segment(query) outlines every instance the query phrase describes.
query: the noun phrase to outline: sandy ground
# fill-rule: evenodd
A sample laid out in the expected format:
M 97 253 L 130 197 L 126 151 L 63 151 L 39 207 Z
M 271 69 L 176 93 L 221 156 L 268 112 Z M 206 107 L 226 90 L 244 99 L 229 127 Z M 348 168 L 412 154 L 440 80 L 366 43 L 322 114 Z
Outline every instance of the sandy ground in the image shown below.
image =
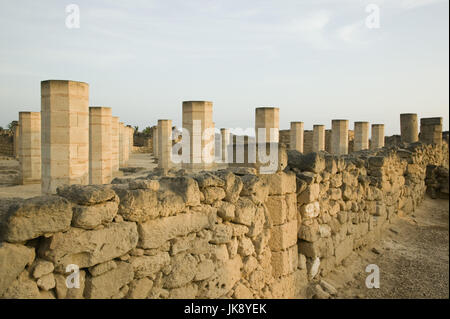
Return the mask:
M 340 267 L 324 279 L 335 287 L 338 291 L 336 298 L 387 298 L 391 299 L 398 298 L 449 298 L 449 200 L 434 200 L 427 197 L 418 209 L 410 215 L 406 217 L 399 218 L 387 227 L 380 241 L 376 244 L 365 248 L 355 253 L 345 261 L 345 267 Z M 365 270 L 368 264 L 374 264 L 378 266 L 380 271 L 380 288 L 367 289 L 365 282 L 368 275 Z
M 11 198 L 16 197 L 25 198 L 29 198 L 41 195 L 41 184 L 21 185 L 17 185 L 16 179 L 18 178 L 20 168 L 17 160 L 10 158 L 0 158 L 0 198 Z M 148 175 L 149 172 L 158 165 L 154 163 L 154 158 L 150 154 L 140 153 L 132 153 L 127 168 L 122 168 L 124 171 L 123 176 L 128 177 L 135 177 Z M 134 172 L 132 168 L 138 168 L 141 169 Z M 132 172 L 128 172 L 129 169 Z

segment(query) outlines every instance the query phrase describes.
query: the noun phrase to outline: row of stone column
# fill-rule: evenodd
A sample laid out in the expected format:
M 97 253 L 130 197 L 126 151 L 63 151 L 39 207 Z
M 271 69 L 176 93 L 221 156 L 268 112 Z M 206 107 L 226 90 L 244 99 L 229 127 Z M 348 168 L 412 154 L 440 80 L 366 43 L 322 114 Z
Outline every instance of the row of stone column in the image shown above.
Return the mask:
M 190 132 L 189 140 L 183 140 L 183 150 L 190 152 L 189 163 L 184 163 L 185 168 L 198 168 L 207 169 L 214 158 L 214 142 L 212 148 L 204 152 L 206 146 L 211 140 L 201 138 L 207 129 L 214 130 L 214 124 L 212 118 L 212 102 L 200 101 L 183 102 L 183 128 Z M 255 129 L 256 143 L 263 142 L 279 142 L 279 108 L 273 107 L 262 107 L 255 110 Z M 354 151 L 384 148 L 385 132 L 384 124 L 371 124 L 370 144 L 369 139 L 370 123 L 359 121 L 354 123 Z M 159 168 L 170 168 L 171 162 L 172 134 L 171 136 L 172 124 L 171 120 L 158 120 L 158 126 L 154 127 L 153 135 L 154 154 L 158 157 Z M 331 153 L 338 155 L 348 154 L 349 136 L 349 120 L 332 120 L 331 141 Z M 421 123 L 421 140 L 426 143 L 442 143 L 442 118 L 422 118 Z M 410 143 L 418 140 L 417 114 L 401 114 L 401 133 L 403 141 Z M 303 153 L 304 127 L 304 122 L 291 122 L 290 133 L 290 148 Z M 313 152 L 325 151 L 325 125 L 313 125 Z M 228 153 L 229 145 L 233 143 L 229 129 L 221 128 L 221 157 L 224 162 L 229 162 Z M 215 138 L 213 133 L 210 138 Z M 200 123 L 197 127 L 194 123 Z
M 54 193 L 58 186 L 69 184 L 102 184 L 109 183 L 121 166 L 126 166 L 132 147 L 133 128 L 126 126 L 116 117 L 112 116 L 111 107 L 89 107 L 89 85 L 83 82 L 50 80 L 41 82 L 41 112 L 19 112 L 18 153 L 22 171 L 22 184 L 41 183 L 43 193 Z

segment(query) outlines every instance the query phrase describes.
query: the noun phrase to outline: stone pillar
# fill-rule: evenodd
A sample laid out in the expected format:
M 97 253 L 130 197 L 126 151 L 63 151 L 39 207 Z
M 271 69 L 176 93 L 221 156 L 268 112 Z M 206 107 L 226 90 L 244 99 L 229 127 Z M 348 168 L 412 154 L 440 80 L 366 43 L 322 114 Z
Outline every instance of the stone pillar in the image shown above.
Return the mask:
M 152 134 L 153 152 L 153 156 L 156 158 L 158 158 L 159 147 L 158 144 L 158 126 L 155 126 L 151 129 L 153 130 Z
M 434 117 L 432 118 L 421 118 L 420 123 L 420 141 L 427 144 L 431 144 L 442 145 L 443 117 Z
M 373 124 L 372 127 L 371 141 L 370 148 L 373 150 L 378 149 L 384 147 L 385 134 L 384 131 L 384 124 Z
M 355 122 L 354 125 L 354 152 L 358 151 L 365 150 L 369 149 L 369 122 Z
M 62 80 L 49 80 L 41 82 L 41 114 L 42 162 L 42 192 L 46 194 L 55 193 L 57 186 L 73 184 L 88 184 L 89 179 L 89 87 L 88 83 Z
M 129 143 L 129 135 L 127 131 L 126 127 L 123 122 L 120 122 L 119 125 L 119 167 L 125 167 L 128 165 Z
M 401 141 L 405 143 L 413 143 L 418 141 L 418 121 L 417 114 L 409 113 L 407 114 L 400 114 L 401 137 Z
M 213 112 L 213 103 L 206 101 L 185 101 L 182 106 L 183 112 L 182 126 L 186 133 L 189 132 L 189 137 L 187 138 L 183 137 L 182 141 L 183 163 L 183 167 L 194 169 L 207 169 L 212 167 L 214 163 L 214 155 L 215 141 L 214 126 L 212 114 Z
M 128 128 L 129 138 L 129 156 L 130 156 L 133 150 L 134 142 L 134 128 L 129 125 L 126 127 Z
M 21 139 L 20 148 L 21 148 L 19 152 L 20 156 L 19 160 L 21 168 L 21 184 L 28 184 L 41 183 L 41 112 L 19 112 L 20 131 L 19 135 Z
M 112 178 L 112 123 L 111 108 L 107 107 L 89 107 L 89 137 L 90 141 L 89 148 L 89 184 L 107 184 L 111 182 Z
M 14 127 L 13 135 L 14 151 L 14 157 L 17 159 L 19 159 L 20 137 L 20 119 L 19 122 Z
M 325 126 L 323 125 L 314 125 L 313 128 L 313 138 L 312 151 L 314 152 L 325 151 Z
M 257 143 L 279 143 L 279 108 L 273 107 L 260 107 L 255 109 L 255 133 Z M 265 129 L 265 134 L 262 132 L 258 133 L 261 129 Z M 260 140 L 261 137 L 265 140 Z
M 291 122 L 290 125 L 290 149 L 293 150 L 297 150 L 298 152 L 303 153 L 304 132 L 304 123 L 302 122 Z
M 111 166 L 113 174 L 118 171 L 119 171 L 119 146 L 120 142 L 119 133 L 119 118 L 114 116 L 111 119 Z
M 221 131 L 221 158 L 224 163 L 230 163 L 231 161 L 231 159 L 229 159 L 229 150 L 228 152 L 230 145 L 230 130 L 225 128 L 221 128 L 220 133 Z
M 332 129 L 331 146 L 332 154 L 337 155 L 343 155 L 348 154 L 348 124 L 349 124 L 348 120 L 332 120 Z
M 158 168 L 162 169 L 167 170 L 171 167 L 172 163 L 172 120 L 158 120 L 158 148 L 159 146 L 158 155 L 159 153 L 158 160 Z

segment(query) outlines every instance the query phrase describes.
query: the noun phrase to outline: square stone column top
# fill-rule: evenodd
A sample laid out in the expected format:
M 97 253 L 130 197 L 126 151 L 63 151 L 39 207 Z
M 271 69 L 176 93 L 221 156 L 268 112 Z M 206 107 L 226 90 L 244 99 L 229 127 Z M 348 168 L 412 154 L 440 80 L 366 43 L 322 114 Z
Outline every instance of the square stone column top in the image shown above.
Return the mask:
M 291 127 L 296 126 L 303 126 L 304 124 L 304 122 L 298 121 L 292 121 L 294 122 L 290 122 L 291 126 Z
M 79 95 L 81 96 L 88 95 L 89 91 L 89 84 L 85 82 L 72 81 L 68 80 L 46 80 L 41 82 L 41 95 L 46 95 L 50 94 L 62 94 L 67 95 L 69 90 L 71 95 Z
M 112 111 L 112 108 L 111 107 L 101 106 L 90 106 L 89 109 L 94 111 L 99 110 L 107 110 Z
M 313 125 L 313 130 L 315 128 L 319 129 L 323 129 L 321 128 L 325 129 L 325 125 L 320 124 L 317 124 Z
M 341 123 L 347 123 L 350 121 L 346 119 L 333 119 L 332 121 L 332 125 L 334 123 L 338 124 Z
M 421 118 L 420 120 L 420 124 L 423 125 L 443 125 L 443 118 L 441 117 L 433 117 L 429 118 Z
M 372 124 L 372 128 L 384 128 L 384 124 Z
M 209 101 L 183 101 L 182 105 L 183 111 L 184 112 L 208 112 L 208 111 L 212 112 L 213 102 Z

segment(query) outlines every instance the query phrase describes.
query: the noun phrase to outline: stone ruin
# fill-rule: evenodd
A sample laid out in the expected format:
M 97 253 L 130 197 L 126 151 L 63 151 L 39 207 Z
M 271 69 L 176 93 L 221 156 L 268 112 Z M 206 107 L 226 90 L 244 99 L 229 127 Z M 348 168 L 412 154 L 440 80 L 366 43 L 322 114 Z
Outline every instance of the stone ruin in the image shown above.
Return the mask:
M 279 109 L 261 108 L 256 109 L 255 130 L 264 129 L 267 135 L 256 135 L 256 143 L 276 144 L 277 165 L 274 171 L 262 175 L 259 154 L 255 163 L 248 160 L 253 141 L 247 138 L 242 145 L 246 159 L 242 162 L 236 161 L 237 138 L 222 128 L 220 157 L 227 165 L 220 167 L 212 162 L 215 152 L 200 152 L 211 140 L 211 135 L 196 146 L 196 135 L 215 127 L 212 118 L 212 103 L 199 101 L 183 102 L 183 128 L 195 131 L 195 121 L 200 121 L 200 131 L 182 140 L 183 150 L 190 149 L 189 160 L 177 168 L 172 165 L 172 124 L 170 120 L 159 120 L 153 135 L 153 148 L 158 160 L 158 169 L 145 177 L 112 180 L 119 167 L 126 166 L 130 151 L 131 132 L 105 107 L 88 107 L 88 84 L 68 81 L 43 81 L 42 86 L 42 113 L 21 113 L 19 120 L 19 155 L 23 173 L 23 183 L 42 182 L 43 196 L 26 199 L 0 199 L 0 297 L 5 298 L 272 298 L 313 297 L 310 286 L 339 265 L 354 251 L 379 240 L 385 228 L 398 217 L 413 212 L 425 196 L 448 198 L 448 144 L 442 141 L 442 118 L 421 119 L 419 138 L 417 114 L 401 114 L 401 143 L 384 147 L 384 125 L 372 124 L 372 137 L 369 142 L 369 122 L 355 122 L 353 152 L 348 154 L 348 120 L 333 120 L 330 139 L 331 149 L 327 152 L 325 126 L 314 125 L 311 152 L 304 152 L 303 122 L 292 122 L 288 149 L 279 142 Z

